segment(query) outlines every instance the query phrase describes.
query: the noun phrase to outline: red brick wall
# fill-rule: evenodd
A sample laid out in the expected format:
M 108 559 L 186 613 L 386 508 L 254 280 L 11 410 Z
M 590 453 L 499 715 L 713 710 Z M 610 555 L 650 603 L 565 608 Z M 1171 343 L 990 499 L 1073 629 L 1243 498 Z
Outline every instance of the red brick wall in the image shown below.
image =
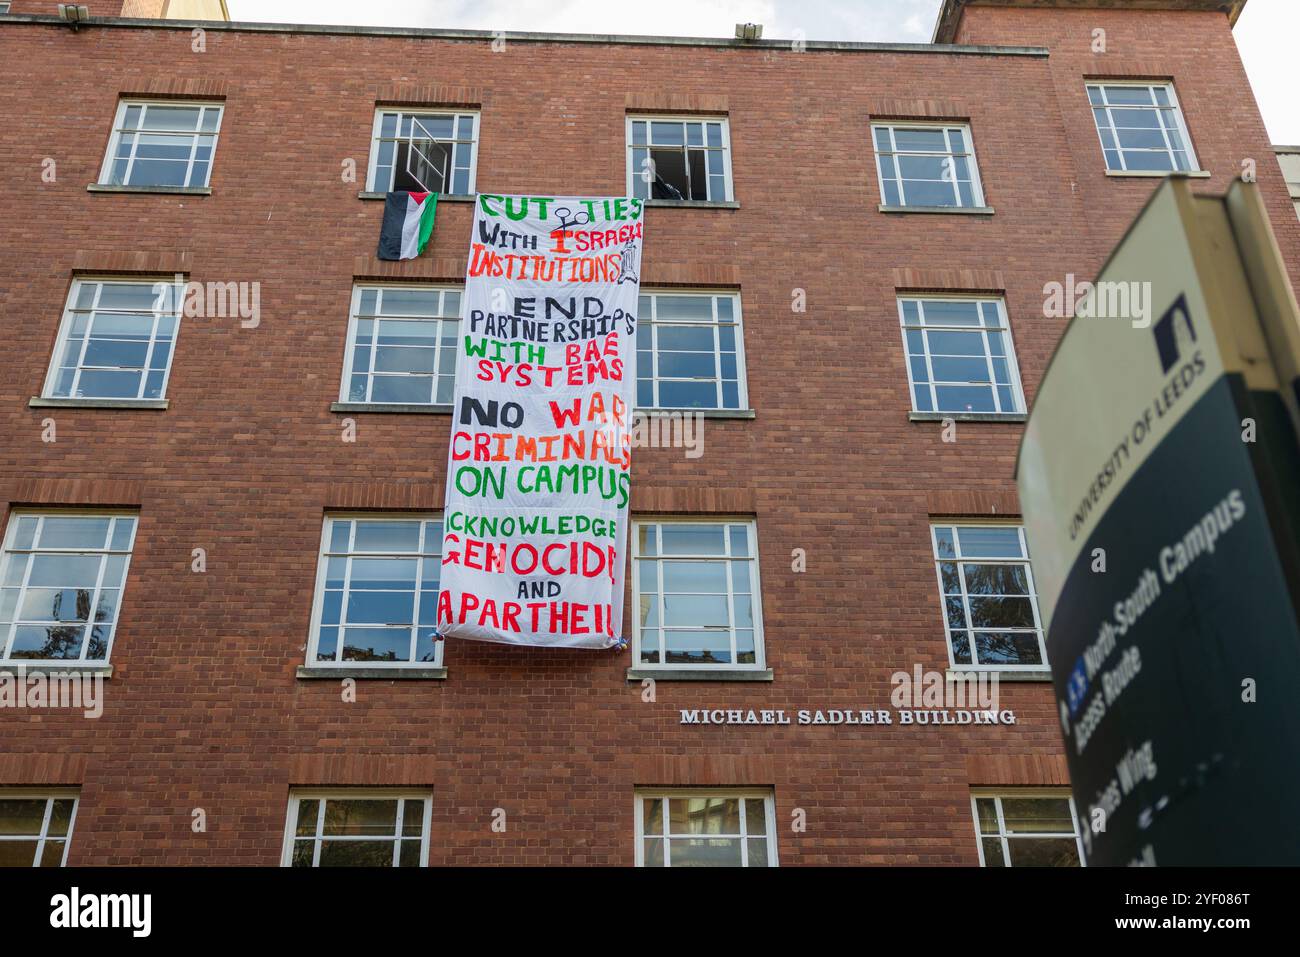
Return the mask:
M 1132 216 L 1132 210 L 1150 194 L 1153 180 L 1107 177 L 1082 78 L 1173 80 L 1200 167 L 1214 176 L 1198 183 L 1198 190 L 1221 194 L 1243 170 L 1243 160 L 1254 159 L 1261 191 L 1288 265 L 1293 285 L 1300 284 L 1300 228 L 1225 14 L 1215 12 L 1127 11 L 1085 9 L 1044 11 L 1020 8 L 973 6 L 966 9 L 956 35 L 959 44 L 1022 44 L 1048 47 L 1052 52 L 1049 65 L 1065 128 L 1074 149 L 1075 183 L 1090 223 L 1090 238 L 1100 265 Z M 1104 30 L 1105 52 L 1093 52 L 1095 30 Z
M 1018 725 L 960 729 L 679 728 L 676 708 L 888 707 L 891 672 L 948 665 L 927 529 L 930 515 L 1013 510 L 1017 424 L 961 423 L 956 444 L 941 443 L 938 423 L 911 423 L 894 289 L 996 284 L 1005 294 L 1023 378 L 1031 398 L 1062 325 L 1041 317 L 1044 282 L 1091 271 L 1155 182 L 1106 181 L 1080 82 L 1065 79 L 1077 57 L 986 56 L 511 42 L 498 54 L 484 41 L 208 31 L 206 54 L 191 53 L 189 31 L 0 25 L 0 138 L 4 335 L 0 349 L 0 502 L 138 504 L 141 519 L 115 647 L 104 717 L 0 711 L 0 784 L 80 783 L 84 789 L 69 861 L 78 864 L 277 864 L 290 786 L 398 783 L 430 786 L 434 796 L 431 863 L 632 863 L 635 784 L 773 785 L 782 864 L 975 864 L 977 855 L 968 803 L 971 784 L 1058 784 L 1065 779 L 1051 694 L 1044 684 L 1003 685 Z M 358 415 L 358 442 L 343 444 L 337 399 L 352 278 L 370 272 L 381 209 L 340 179 L 341 162 L 353 157 L 363 182 L 374 109 L 396 83 L 478 91 L 483 115 L 477 182 L 484 192 L 622 193 L 626 109 L 727 101 L 738 210 L 649 209 L 646 278 L 734 277 L 741 290 L 753 421 L 709 421 L 702 460 L 668 449 L 638 450 L 633 471 L 638 507 L 752 508 L 758 523 L 770 684 L 659 683 L 654 704 L 624 678 L 630 655 L 453 644 L 446 682 L 361 681 L 356 704 L 342 703 L 338 682 L 296 680 L 305 653 L 322 514 L 329 505 L 379 500 L 414 506 L 441 502 L 447 417 Z M 41 387 L 73 269 L 184 261 L 195 280 L 262 282 L 262 325 L 249 330 L 230 320 L 183 321 L 164 412 L 28 408 Z M 185 85 L 223 92 L 227 107 L 208 197 L 92 194 L 119 94 Z M 898 113 L 899 101 L 969 119 L 992 217 L 881 214 L 867 123 L 874 113 Z M 1149 56 L 1136 34 L 1152 28 L 1216 55 L 1199 58 L 1164 41 L 1200 152 L 1222 188 L 1241 154 L 1267 157 L 1268 143 L 1224 28 L 1209 19 L 1127 20 L 1114 14 L 1116 63 Z M 428 259 L 389 268 L 397 276 L 459 275 L 467 246 L 470 206 L 444 204 Z M 1040 12 L 1005 42 L 1063 41 L 1072 17 Z M 192 548 L 208 549 L 208 573 L 189 572 Z M 206 809 L 208 833 L 191 833 L 191 809 Z M 793 548 L 807 549 L 807 573 L 789 571 Z M 790 312 L 793 289 L 807 290 L 807 314 Z M 44 418 L 57 420 L 58 442 L 40 441 Z M 41 183 L 44 158 L 57 160 L 57 183 Z M 792 809 L 807 811 L 807 831 L 790 832 Z M 508 811 L 507 833 L 490 829 L 495 807 Z

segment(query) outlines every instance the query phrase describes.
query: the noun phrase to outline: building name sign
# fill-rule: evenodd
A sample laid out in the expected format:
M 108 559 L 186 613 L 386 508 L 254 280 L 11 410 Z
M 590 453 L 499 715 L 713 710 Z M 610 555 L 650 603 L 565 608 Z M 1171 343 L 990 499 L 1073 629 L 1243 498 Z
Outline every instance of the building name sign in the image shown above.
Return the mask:
M 754 725 L 763 726 L 800 725 L 863 726 L 921 725 L 925 726 L 1016 725 L 1016 716 L 1013 710 L 982 710 L 890 709 L 799 709 L 791 712 L 781 709 L 706 709 L 680 709 L 680 725 Z

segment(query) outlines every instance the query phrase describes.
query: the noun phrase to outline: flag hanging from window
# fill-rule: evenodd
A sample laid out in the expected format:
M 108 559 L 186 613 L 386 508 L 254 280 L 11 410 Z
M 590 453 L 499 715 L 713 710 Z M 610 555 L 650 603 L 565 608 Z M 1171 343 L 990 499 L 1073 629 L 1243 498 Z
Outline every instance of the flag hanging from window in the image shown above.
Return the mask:
M 398 191 L 387 193 L 377 253 L 380 260 L 399 260 L 416 258 L 423 252 L 427 245 L 433 229 L 438 197 L 438 193 Z

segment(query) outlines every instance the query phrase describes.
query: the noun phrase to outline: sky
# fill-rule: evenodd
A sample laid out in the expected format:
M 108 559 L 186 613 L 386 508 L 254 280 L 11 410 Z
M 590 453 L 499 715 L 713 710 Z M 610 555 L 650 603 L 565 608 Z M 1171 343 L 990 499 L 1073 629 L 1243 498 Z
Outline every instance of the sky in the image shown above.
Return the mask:
M 762 23 L 765 38 L 827 39 L 869 42 L 929 42 L 941 0 L 374 0 L 226 0 L 232 19 L 261 22 L 320 23 L 515 31 L 638 34 L 732 37 L 736 22 Z M 1300 71 L 1295 62 L 1300 42 L 1300 3 L 1295 0 L 1250 0 L 1234 31 L 1239 49 L 1272 141 L 1280 145 L 1300 145 Z

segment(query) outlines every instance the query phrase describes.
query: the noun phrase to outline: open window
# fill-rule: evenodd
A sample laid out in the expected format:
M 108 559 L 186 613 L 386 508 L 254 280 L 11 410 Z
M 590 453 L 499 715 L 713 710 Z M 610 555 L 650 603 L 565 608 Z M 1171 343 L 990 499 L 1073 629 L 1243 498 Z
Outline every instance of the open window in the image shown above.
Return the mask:
M 732 199 L 727 118 L 633 116 L 628 118 L 629 190 L 634 197 L 684 202 L 724 202 Z
M 411 112 L 381 110 L 377 114 L 370 166 L 369 190 L 377 192 L 404 191 L 467 195 L 474 191 L 478 120 L 477 113 Z

